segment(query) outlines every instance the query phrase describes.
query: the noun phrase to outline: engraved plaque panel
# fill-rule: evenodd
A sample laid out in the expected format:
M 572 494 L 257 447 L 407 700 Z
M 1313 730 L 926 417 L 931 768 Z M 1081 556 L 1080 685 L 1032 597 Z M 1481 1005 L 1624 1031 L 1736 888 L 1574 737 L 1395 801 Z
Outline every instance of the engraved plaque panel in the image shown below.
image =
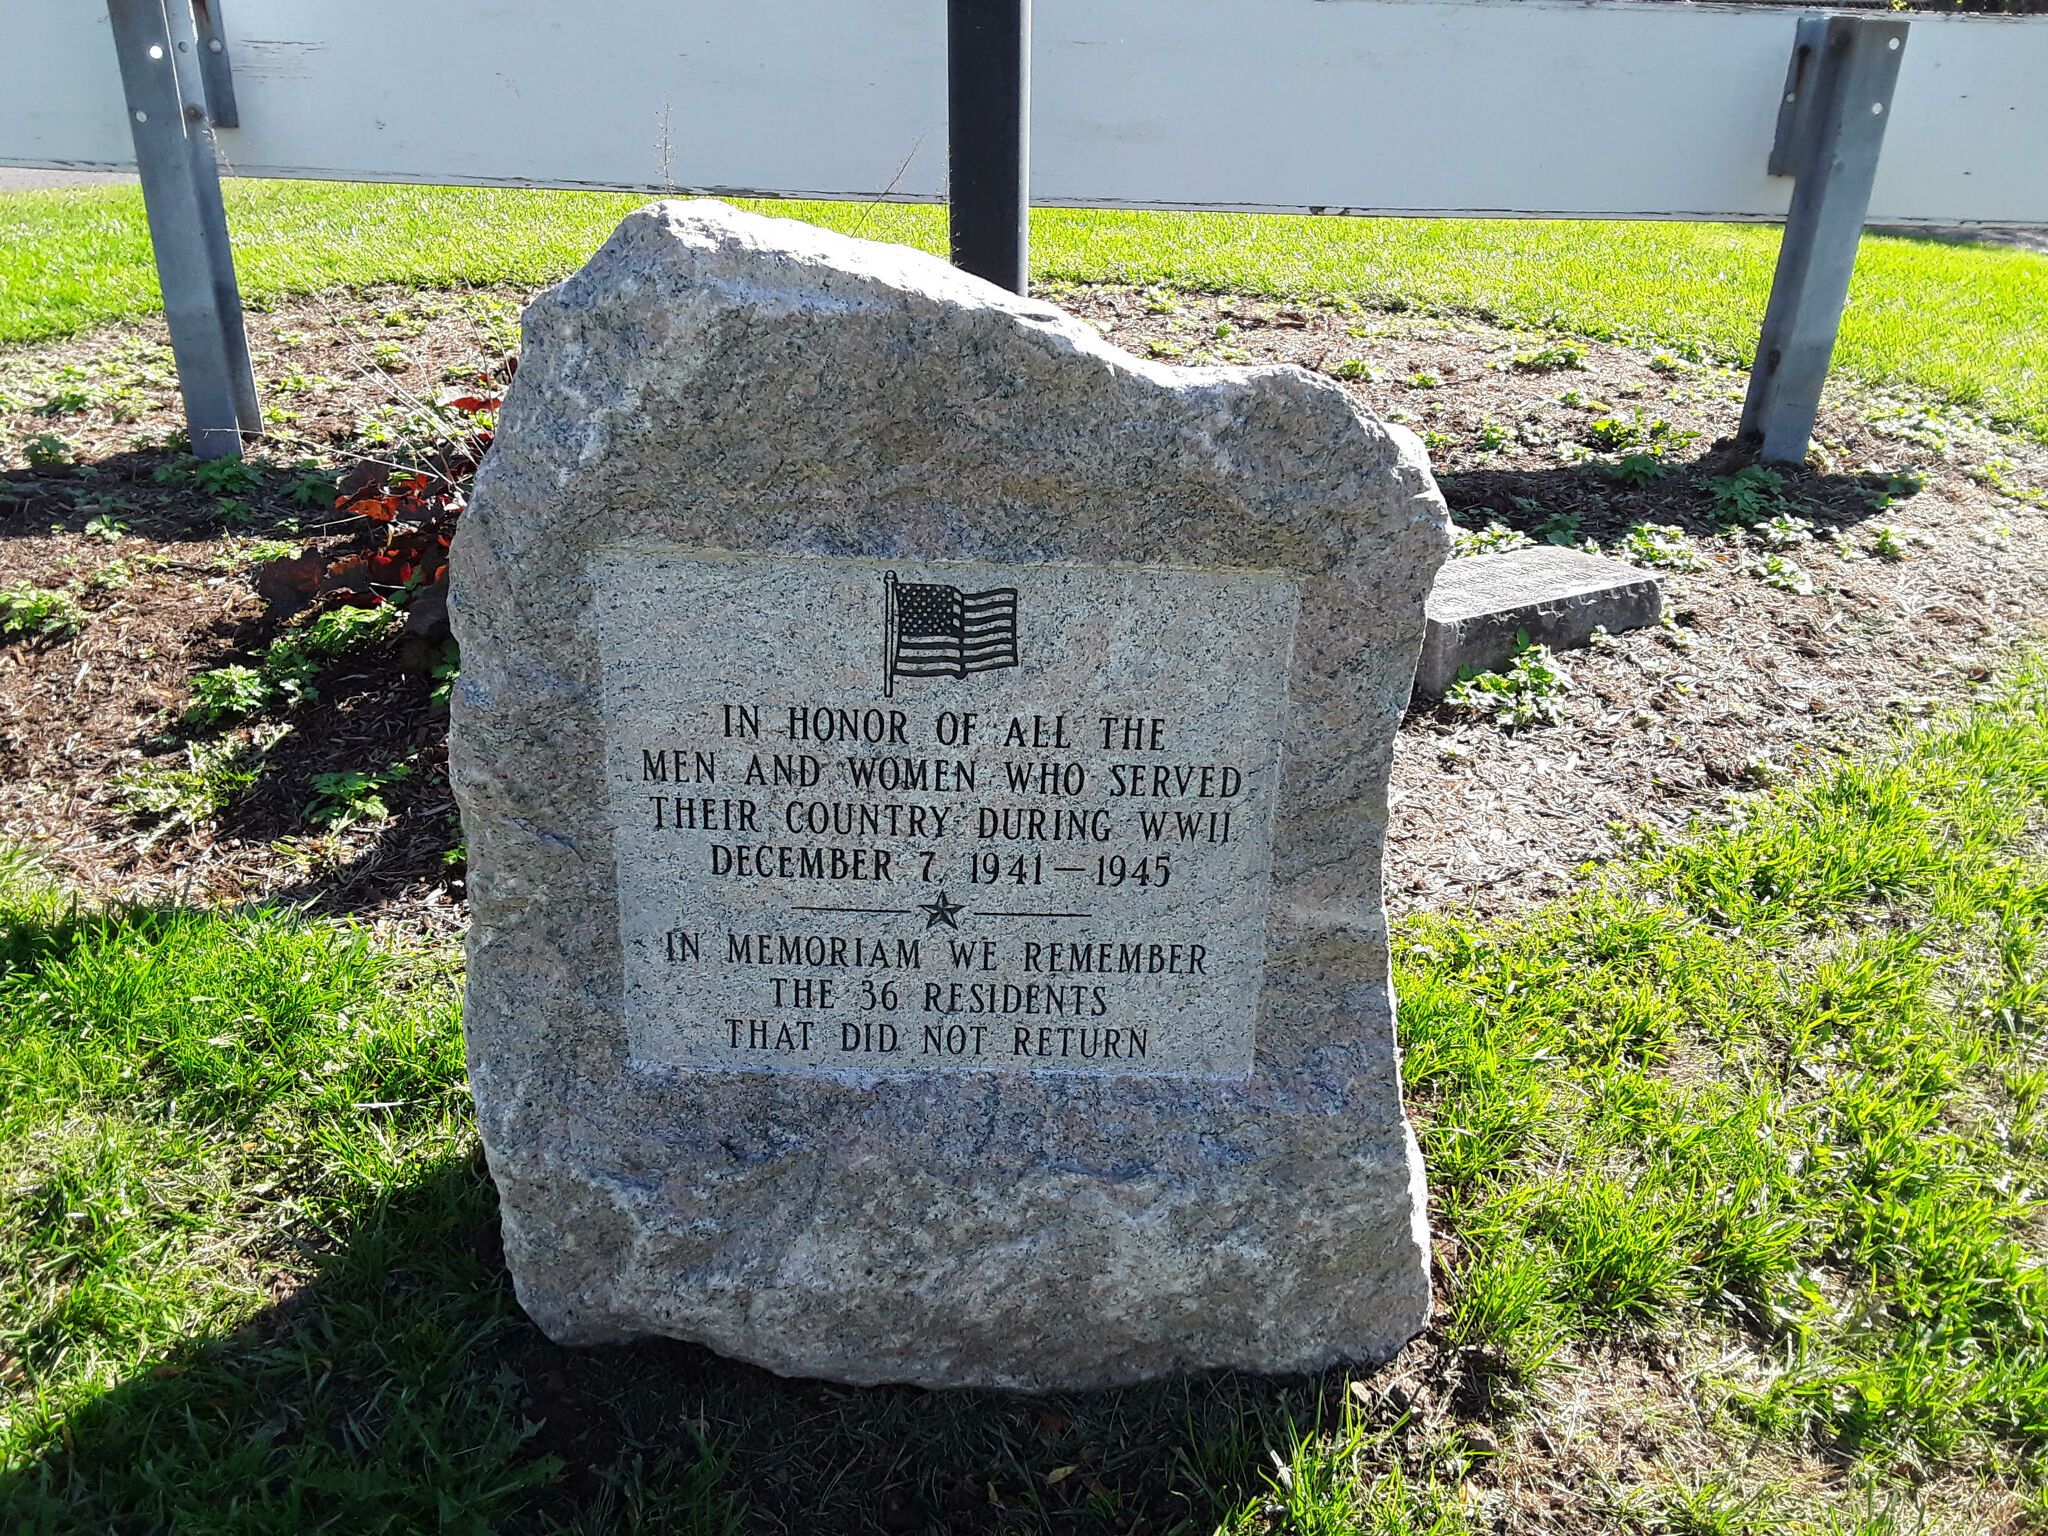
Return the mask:
M 1271 827 L 1281 765 L 1281 720 L 1299 596 L 1287 579 L 1266 575 L 713 556 L 616 551 L 595 560 L 607 765 L 617 867 L 630 1054 L 639 1062 L 751 1070 L 901 1072 L 970 1069 L 1238 1076 L 1250 1071 L 1266 943 Z

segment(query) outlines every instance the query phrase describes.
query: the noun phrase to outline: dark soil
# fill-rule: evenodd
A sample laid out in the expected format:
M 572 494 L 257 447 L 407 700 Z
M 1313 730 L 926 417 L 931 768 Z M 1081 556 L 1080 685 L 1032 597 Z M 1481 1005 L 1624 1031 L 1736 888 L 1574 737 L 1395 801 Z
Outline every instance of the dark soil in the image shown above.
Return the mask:
M 1344 377 L 1360 404 L 1423 431 L 1453 515 L 1470 531 L 1494 522 L 1535 536 L 1576 515 L 1575 534 L 1611 546 L 1638 522 L 1682 528 L 1706 559 L 1702 571 L 1664 574 L 1676 631 L 1641 631 L 1562 659 L 1572 684 L 1562 724 L 1506 731 L 1444 703 L 1414 711 L 1397 744 L 1388 896 L 1401 908 L 1516 903 L 1558 891 L 1582 864 L 1614 855 L 1644 824 L 1663 831 L 1731 812 L 1731 800 L 1991 680 L 2041 612 L 2048 449 L 1914 396 L 1842 388 L 1829 396 L 1808 468 L 1786 476 L 1787 505 L 1840 545 L 1808 541 L 1784 551 L 1816 585 L 1811 596 L 1767 586 L 1756 539 L 1725 532 L 1708 482 L 1744 464 L 1732 443 L 1743 380 L 1727 370 L 1642 348 L 1581 341 L 1578 367 L 1527 361 L 1551 339 L 1465 321 L 1112 288 L 1048 292 L 1125 348 L 1187 364 L 1293 362 Z M 87 615 L 78 634 L 0 642 L 0 836 L 38 846 L 62 875 L 92 892 L 236 901 L 279 898 L 444 935 L 463 925 L 460 839 L 445 778 L 445 710 L 434 701 L 436 645 L 393 639 L 328 668 L 315 701 L 284 714 L 200 727 L 185 720 L 195 673 L 257 660 L 266 644 L 309 618 L 266 608 L 254 585 L 265 564 L 288 550 L 376 552 L 412 525 L 351 515 L 291 493 L 307 466 L 372 480 L 429 452 L 429 403 L 494 391 L 508 372 L 518 295 L 391 292 L 329 295 L 250 315 L 251 343 L 275 435 L 251 449 L 261 486 L 224 499 L 195 485 L 174 446 L 181 419 L 161 323 L 114 327 L 73 341 L 0 353 L 0 417 L 11 457 L 0 485 L 0 586 L 68 590 Z M 174 826 L 130 808 L 119 779 L 287 723 L 247 794 L 201 826 Z M 329 831 L 309 825 L 316 775 L 408 769 L 383 795 L 390 817 Z M 1645 435 L 1671 473 L 1633 488 L 1601 473 L 1593 423 L 1613 418 Z M 24 446 L 42 433 L 72 462 L 28 468 Z M 1887 475 L 1922 477 L 1922 489 L 1880 509 Z M 1890 524 L 1901 559 L 1844 557 L 1869 545 Z

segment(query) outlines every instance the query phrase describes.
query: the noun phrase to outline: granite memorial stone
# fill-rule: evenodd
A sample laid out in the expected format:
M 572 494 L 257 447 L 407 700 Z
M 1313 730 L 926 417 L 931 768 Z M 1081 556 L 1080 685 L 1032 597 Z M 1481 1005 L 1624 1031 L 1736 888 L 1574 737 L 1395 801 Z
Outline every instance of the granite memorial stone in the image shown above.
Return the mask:
M 1034 1389 L 1097 1386 L 1219 1366 L 1283 1374 L 1387 1356 L 1423 1325 L 1430 1305 L 1422 1166 L 1401 1103 L 1380 870 L 1393 735 L 1407 700 L 1448 519 L 1415 438 L 1360 414 L 1340 388 L 1296 367 L 1178 369 L 1128 357 L 1083 323 L 914 253 L 696 201 L 634 212 L 582 270 L 528 307 L 521 363 L 454 551 L 451 614 L 462 649 L 450 753 L 468 843 L 472 905 L 466 1021 L 472 1081 L 519 1300 L 552 1338 L 575 1344 L 672 1334 L 791 1375 Z

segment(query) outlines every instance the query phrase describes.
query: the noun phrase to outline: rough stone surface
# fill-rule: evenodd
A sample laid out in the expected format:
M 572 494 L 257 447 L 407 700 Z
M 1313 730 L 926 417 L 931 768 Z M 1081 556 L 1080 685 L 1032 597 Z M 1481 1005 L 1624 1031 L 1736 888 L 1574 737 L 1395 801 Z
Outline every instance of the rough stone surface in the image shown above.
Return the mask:
M 1494 671 L 1511 661 L 1524 631 L 1531 641 L 1559 650 L 1584 645 L 1598 626 L 1613 634 L 1659 622 L 1662 590 L 1656 578 L 1634 566 L 1569 548 L 1544 546 L 1448 561 L 1439 571 L 1427 601 L 1427 626 L 1413 689 L 1418 697 L 1438 698 L 1458 680 L 1461 668 Z
M 468 844 L 472 902 L 466 1022 L 471 1076 L 520 1302 L 554 1339 L 582 1344 L 672 1334 L 782 1372 L 868 1382 L 1072 1389 L 1220 1367 L 1283 1374 L 1387 1356 L 1424 1323 L 1430 1304 L 1422 1166 L 1401 1104 L 1381 879 L 1389 764 L 1449 523 L 1415 437 L 1361 415 L 1338 387 L 1295 367 L 1176 369 L 1131 358 L 1050 306 L 1006 294 L 920 254 L 691 201 L 637 210 L 579 273 L 529 306 L 521 362 L 453 554 L 452 619 L 463 649 L 450 753 Z M 799 756 L 778 725 L 815 690 L 827 705 L 859 695 L 925 729 L 944 698 L 1085 705 L 1094 669 L 1121 676 L 1131 716 L 1147 713 L 1131 641 L 1187 652 L 1161 675 L 1162 716 L 1195 720 L 1218 688 L 1248 690 L 1220 752 L 1184 739 L 1167 756 L 1182 767 L 1240 760 L 1264 871 L 1264 941 L 1248 1070 L 1081 1070 L 1038 1053 L 966 1069 L 910 1071 L 792 1060 L 760 1072 L 682 1063 L 628 991 L 626 956 L 647 891 L 624 833 L 648 813 L 620 784 L 655 767 L 623 756 L 664 719 L 701 734 L 717 701 L 759 702 L 775 753 Z M 723 560 L 746 582 L 796 561 L 853 595 L 889 573 L 987 598 L 992 569 L 1017 589 L 1017 666 L 960 678 L 905 677 L 885 704 L 870 597 L 768 627 L 795 649 L 711 643 L 714 626 L 748 610 L 712 601 L 703 573 Z M 1244 582 L 1275 620 L 1233 632 L 1199 630 L 1203 583 Z M 922 882 L 843 887 L 794 881 L 773 888 L 826 903 L 930 910 Z M 1118 605 L 1111 579 L 1157 584 L 1149 631 L 1088 626 Z M 669 680 L 632 655 L 635 616 L 660 628 L 676 677 L 710 677 L 713 692 Z M 1072 579 L 1073 622 L 1039 628 L 1044 592 Z M 691 830 L 674 847 L 700 867 L 708 833 Z M 674 884 L 678 899 L 706 900 L 708 875 Z M 1286 678 L 1280 700 L 1257 680 L 1268 663 Z M 780 818 L 791 790 L 753 791 Z M 1221 891 L 1244 867 L 1208 862 Z M 1152 993 L 1114 993 L 1126 1017 Z M 690 1022 L 687 988 L 664 1018 Z

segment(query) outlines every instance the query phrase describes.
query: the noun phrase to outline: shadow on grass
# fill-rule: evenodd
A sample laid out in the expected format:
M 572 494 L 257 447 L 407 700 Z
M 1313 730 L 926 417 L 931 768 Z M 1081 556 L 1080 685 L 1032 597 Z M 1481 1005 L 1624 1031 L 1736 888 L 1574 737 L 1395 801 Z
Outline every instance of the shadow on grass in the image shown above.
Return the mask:
M 88 1530 L 580 1532 L 584 1531 L 905 1533 L 1023 1531 L 1210 1532 L 1268 1493 L 1269 1453 L 1343 1417 L 1344 1377 L 1281 1384 L 1227 1376 L 1114 1392 L 1034 1398 L 896 1388 L 862 1389 L 783 1379 L 673 1340 L 578 1352 L 550 1345 L 518 1310 L 496 1241 L 495 1196 L 478 1156 L 447 1160 L 361 1209 L 310 1285 L 277 1299 L 236 1332 L 186 1339 L 159 1365 L 35 1429 L 35 1455 L 0 1477 L 0 1524 L 11 1533 Z

